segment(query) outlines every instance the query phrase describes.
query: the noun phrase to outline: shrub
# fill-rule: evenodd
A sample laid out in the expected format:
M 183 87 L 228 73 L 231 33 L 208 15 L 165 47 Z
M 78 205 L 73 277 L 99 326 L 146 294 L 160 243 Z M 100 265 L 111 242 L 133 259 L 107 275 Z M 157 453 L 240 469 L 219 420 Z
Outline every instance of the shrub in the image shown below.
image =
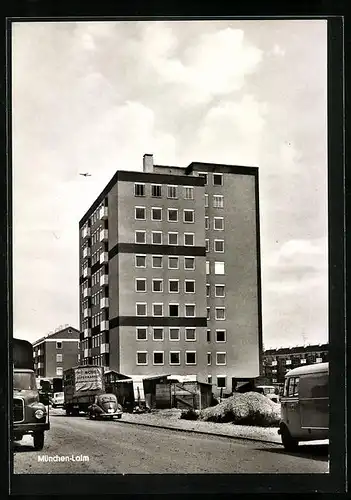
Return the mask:
M 196 420 L 199 418 L 199 414 L 193 409 L 189 409 L 189 410 L 182 411 L 181 416 L 180 414 L 180 419 L 192 420 Z
M 219 422 L 230 422 L 241 425 L 267 426 L 278 426 L 280 418 L 280 405 L 275 403 L 265 396 L 254 392 L 242 393 L 244 394 L 236 393 L 230 397 L 224 400 L 216 406 L 207 408 L 200 412 L 199 418 L 206 421 Z

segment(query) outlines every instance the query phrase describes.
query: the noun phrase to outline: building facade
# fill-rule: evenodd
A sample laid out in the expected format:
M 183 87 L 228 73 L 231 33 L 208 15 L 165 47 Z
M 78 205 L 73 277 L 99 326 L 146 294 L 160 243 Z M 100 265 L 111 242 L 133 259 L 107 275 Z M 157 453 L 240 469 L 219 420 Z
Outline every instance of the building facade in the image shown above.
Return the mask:
M 267 381 L 267 383 L 277 383 L 282 384 L 284 382 L 285 375 L 289 370 L 305 364 L 311 364 L 323 362 L 327 362 L 329 360 L 328 353 L 328 344 L 321 344 L 317 345 L 312 345 L 281 348 L 265 350 L 263 354 L 263 374 Z
M 33 343 L 34 367 L 36 376 L 44 378 L 62 377 L 63 371 L 79 364 L 79 352 L 80 334 L 79 330 L 68 325 L 61 330 L 57 331 L 39 339 Z
M 257 377 L 260 373 L 262 344 L 259 222 L 258 209 L 258 168 L 199 163 L 192 163 L 185 168 L 154 165 L 152 155 L 144 155 L 143 172 L 118 171 L 81 220 L 80 229 L 81 364 L 96 363 L 133 377 L 166 374 L 195 377 L 231 392 L 233 379 Z

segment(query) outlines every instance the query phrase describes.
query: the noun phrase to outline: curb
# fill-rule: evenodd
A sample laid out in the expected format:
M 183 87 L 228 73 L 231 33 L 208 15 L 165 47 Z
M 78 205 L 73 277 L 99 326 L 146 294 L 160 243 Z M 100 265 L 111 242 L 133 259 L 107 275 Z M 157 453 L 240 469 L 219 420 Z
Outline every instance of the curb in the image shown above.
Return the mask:
M 207 432 L 207 431 L 196 430 L 190 429 L 183 429 L 169 426 L 161 424 L 155 424 L 134 422 L 123 420 L 123 416 L 122 419 L 118 422 L 119 424 L 124 423 L 132 425 L 136 425 L 148 427 L 158 428 L 176 431 L 185 432 L 196 434 L 208 435 L 232 439 L 249 441 L 256 442 L 260 442 L 268 444 L 274 444 L 278 446 L 282 443 L 279 442 L 257 438 L 249 437 L 238 436 L 234 436 L 226 434 L 222 434 L 211 431 Z

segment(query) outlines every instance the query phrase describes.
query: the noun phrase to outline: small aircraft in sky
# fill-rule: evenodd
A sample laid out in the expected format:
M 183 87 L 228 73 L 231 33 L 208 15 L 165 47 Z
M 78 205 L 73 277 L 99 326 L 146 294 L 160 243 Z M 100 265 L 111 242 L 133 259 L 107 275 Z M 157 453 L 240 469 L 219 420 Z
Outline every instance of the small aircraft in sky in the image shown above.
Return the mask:
M 91 176 L 91 174 L 87 173 L 80 173 L 79 175 L 87 177 L 87 176 Z

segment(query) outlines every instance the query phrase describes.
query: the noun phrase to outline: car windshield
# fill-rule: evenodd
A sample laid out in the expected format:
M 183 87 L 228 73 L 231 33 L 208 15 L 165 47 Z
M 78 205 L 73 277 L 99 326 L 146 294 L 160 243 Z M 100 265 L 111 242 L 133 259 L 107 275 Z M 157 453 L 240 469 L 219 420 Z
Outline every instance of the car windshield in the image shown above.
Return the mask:
M 17 390 L 37 390 L 36 380 L 35 377 L 34 373 L 16 372 L 13 376 L 13 388 Z
M 273 388 L 266 388 L 265 390 L 265 394 L 275 394 L 275 389 Z
M 112 395 L 104 395 L 99 397 L 99 402 L 105 403 L 106 402 L 116 402 L 116 396 Z
M 54 398 L 62 398 L 64 397 L 64 393 L 62 392 L 57 392 L 59 393 L 54 393 Z

